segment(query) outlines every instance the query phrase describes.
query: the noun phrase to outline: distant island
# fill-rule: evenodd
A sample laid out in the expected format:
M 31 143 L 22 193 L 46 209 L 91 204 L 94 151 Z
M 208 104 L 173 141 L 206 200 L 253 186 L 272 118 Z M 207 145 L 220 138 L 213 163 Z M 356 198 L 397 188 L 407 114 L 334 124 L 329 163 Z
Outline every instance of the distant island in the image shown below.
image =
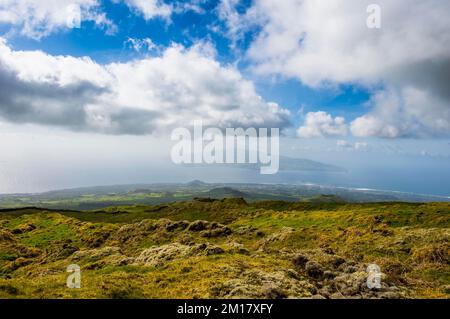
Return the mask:
M 344 173 L 348 171 L 345 168 L 312 160 L 299 158 L 293 158 L 281 156 L 280 159 L 280 164 L 279 171 L 303 171 L 326 172 L 337 172 Z M 229 164 L 225 163 L 223 164 L 183 164 L 183 166 L 190 167 L 221 167 L 241 169 L 259 170 L 261 164 Z

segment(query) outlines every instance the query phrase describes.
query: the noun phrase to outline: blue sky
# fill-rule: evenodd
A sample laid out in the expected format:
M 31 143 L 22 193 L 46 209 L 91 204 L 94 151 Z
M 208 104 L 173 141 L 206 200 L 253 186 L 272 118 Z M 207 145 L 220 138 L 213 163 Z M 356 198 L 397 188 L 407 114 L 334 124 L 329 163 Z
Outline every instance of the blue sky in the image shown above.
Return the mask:
M 411 191 L 407 183 L 397 183 L 408 173 L 427 180 L 424 185 L 443 185 L 412 188 L 417 192 L 447 194 L 450 186 L 440 181 L 450 170 L 450 98 L 448 94 L 450 55 L 448 51 L 450 24 L 447 14 L 450 4 L 437 0 L 380 0 L 380 29 L 366 26 L 368 0 L 331 0 L 326 4 L 313 1 L 241 0 L 202 0 L 180 1 L 146 0 L 23 0 L 0 2 L 0 146 L 16 156 L 1 154 L 0 178 L 5 175 L 1 192 L 44 189 L 121 182 L 125 175 L 115 178 L 113 172 L 126 161 L 112 155 L 119 146 L 134 154 L 132 146 L 148 141 L 163 159 L 167 152 L 165 141 L 174 127 L 185 126 L 200 117 L 209 125 L 222 127 L 230 125 L 280 127 L 284 133 L 281 151 L 287 155 L 338 164 L 347 168 L 358 167 L 367 179 L 358 179 L 357 185 Z M 87 176 L 77 182 L 45 163 L 37 163 L 42 151 L 62 147 L 61 140 L 71 147 L 84 164 L 73 163 L 73 171 L 81 171 L 102 164 L 84 153 L 108 141 L 104 152 L 114 158 L 104 179 L 95 180 Z M 371 185 L 367 173 L 384 171 L 392 182 Z M 73 8 L 79 8 L 80 27 L 69 25 L 73 18 Z M 43 178 L 31 168 L 45 166 L 51 178 Z M 396 180 L 395 173 L 400 166 L 405 168 Z M 52 167 L 68 161 L 62 156 Z M 406 6 L 409 10 L 408 18 L 403 15 Z

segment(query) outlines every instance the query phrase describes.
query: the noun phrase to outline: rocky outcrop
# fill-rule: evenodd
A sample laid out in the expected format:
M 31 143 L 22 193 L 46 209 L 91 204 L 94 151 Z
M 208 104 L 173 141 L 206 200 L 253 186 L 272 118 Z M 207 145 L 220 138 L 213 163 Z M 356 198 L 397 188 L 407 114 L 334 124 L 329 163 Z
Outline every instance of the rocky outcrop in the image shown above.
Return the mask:
M 270 299 L 287 298 L 300 298 L 311 297 L 316 290 L 314 286 L 306 280 L 300 280 L 292 276 L 289 270 L 284 270 L 269 272 L 254 269 L 242 272 L 238 277 L 213 286 L 210 293 L 212 298 L 266 298 Z
M 170 244 L 153 247 L 143 250 L 139 255 L 139 256 L 134 259 L 134 263 L 139 264 L 144 264 L 150 266 L 160 267 L 173 260 L 188 258 L 188 257 L 196 255 L 212 255 L 221 254 L 225 252 L 221 247 L 213 245 L 207 244 L 190 245 L 186 245 L 178 243 L 172 243 Z
M 394 285 L 390 285 L 385 282 L 381 282 L 381 287 L 377 289 L 370 289 L 367 283 L 369 273 L 366 271 L 368 264 L 354 262 L 335 255 L 331 250 L 318 250 L 310 253 L 310 255 L 304 254 L 296 254 L 292 260 L 293 265 L 300 276 L 305 276 L 312 285 L 316 288 L 316 293 L 312 298 L 317 299 L 329 298 L 333 299 L 354 298 L 404 298 L 405 294 Z M 386 277 L 382 274 L 381 279 Z

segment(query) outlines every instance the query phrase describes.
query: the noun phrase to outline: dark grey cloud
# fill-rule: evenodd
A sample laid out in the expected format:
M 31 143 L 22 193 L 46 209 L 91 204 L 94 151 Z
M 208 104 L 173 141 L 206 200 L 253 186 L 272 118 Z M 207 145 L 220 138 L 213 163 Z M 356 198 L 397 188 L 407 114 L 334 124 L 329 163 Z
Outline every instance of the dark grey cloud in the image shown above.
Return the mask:
M 0 64 L 0 117 L 10 122 L 17 123 L 29 123 L 64 127 L 76 131 L 96 131 L 109 134 L 147 134 L 153 132 L 153 120 L 159 116 L 156 112 L 130 108 L 114 108 L 112 105 L 109 111 L 101 115 L 108 120 L 109 125 L 104 127 L 97 127 L 89 120 L 91 116 L 86 106 L 98 104 L 98 97 L 108 92 L 108 89 L 86 81 L 76 83 L 63 86 L 53 83 L 26 81 L 21 80 L 17 74 L 7 69 L 4 65 Z
M 399 85 L 416 87 L 431 92 L 436 97 L 449 102 L 448 107 L 450 107 L 450 57 L 446 57 L 442 59 L 427 59 L 418 63 L 409 64 L 396 68 L 392 68 L 388 73 L 390 81 L 395 84 Z

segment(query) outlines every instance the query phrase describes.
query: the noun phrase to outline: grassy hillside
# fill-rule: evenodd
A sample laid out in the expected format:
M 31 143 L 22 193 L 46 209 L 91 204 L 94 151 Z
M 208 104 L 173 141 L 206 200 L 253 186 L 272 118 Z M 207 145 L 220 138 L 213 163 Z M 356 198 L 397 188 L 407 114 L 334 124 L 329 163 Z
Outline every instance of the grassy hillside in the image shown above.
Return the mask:
M 18 208 L 28 206 L 42 207 L 48 209 L 60 209 L 87 210 L 102 209 L 109 206 L 140 205 L 157 205 L 183 201 L 189 201 L 197 197 L 207 197 L 219 199 L 226 198 L 243 198 L 248 202 L 255 202 L 273 200 L 292 202 L 307 201 L 318 198 L 322 201 L 328 196 L 333 202 L 337 197 L 342 201 L 362 203 L 367 202 L 388 202 L 392 201 L 413 202 L 450 202 L 450 198 L 443 196 L 422 195 L 416 194 L 385 191 L 349 189 L 330 186 L 310 185 L 268 184 L 239 184 L 206 183 L 197 180 L 184 184 L 145 184 L 102 186 L 59 190 L 34 194 L 0 194 L 0 208 Z
M 307 202 L 270 201 L 251 203 L 235 198 L 221 200 L 203 199 L 152 206 L 117 206 L 95 211 L 51 211 L 35 208 L 0 211 L 0 298 L 231 298 L 235 297 L 268 298 L 450 298 L 450 203 L 384 203 L 350 204 L 328 196 Z M 372 263 L 379 264 L 383 273 L 381 290 L 371 290 L 366 287 L 366 266 Z M 66 288 L 66 266 L 77 263 L 82 269 L 82 289 Z

